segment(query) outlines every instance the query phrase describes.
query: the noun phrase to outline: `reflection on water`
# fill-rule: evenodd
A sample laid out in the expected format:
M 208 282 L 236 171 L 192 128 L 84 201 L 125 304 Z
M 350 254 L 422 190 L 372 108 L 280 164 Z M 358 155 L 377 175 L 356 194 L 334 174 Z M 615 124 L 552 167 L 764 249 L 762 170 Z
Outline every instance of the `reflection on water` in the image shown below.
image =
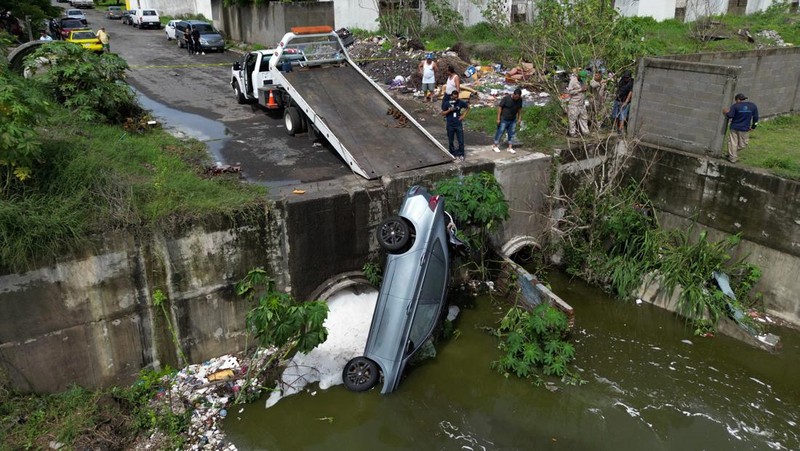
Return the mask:
M 222 156 L 221 151 L 229 138 L 227 128 L 221 122 L 212 120 L 196 114 L 189 113 L 169 107 L 149 98 L 131 86 L 142 107 L 152 112 L 153 116 L 163 124 L 166 130 L 179 137 L 190 137 L 205 143 L 214 160 L 229 165 Z
M 461 335 L 440 346 L 438 356 L 411 371 L 394 394 L 382 397 L 376 389 L 359 395 L 339 386 L 324 391 L 316 389 L 286 399 L 266 410 L 262 399 L 227 417 L 224 430 L 239 449 L 376 449 L 380 448 L 461 449 L 537 449 L 542 448 L 607 450 L 740 449 L 800 449 L 798 426 L 800 391 L 795 379 L 800 369 L 800 335 L 795 331 L 779 330 L 784 347 L 780 354 L 770 354 L 722 336 L 711 339 L 697 338 L 672 314 L 652 306 L 617 302 L 582 284 L 552 276 L 553 289 L 576 309 L 575 338 L 578 370 L 587 384 L 551 392 L 514 378 L 505 379 L 489 367 L 498 356 L 495 341 L 481 327 L 493 324 L 501 310 L 487 298 L 477 299 L 476 308 L 463 310 L 457 325 Z

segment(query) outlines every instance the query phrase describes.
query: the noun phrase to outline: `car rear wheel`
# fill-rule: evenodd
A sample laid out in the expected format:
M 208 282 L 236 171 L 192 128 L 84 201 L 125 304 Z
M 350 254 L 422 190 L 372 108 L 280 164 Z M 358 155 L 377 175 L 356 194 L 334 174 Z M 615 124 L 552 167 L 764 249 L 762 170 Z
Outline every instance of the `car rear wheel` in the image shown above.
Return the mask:
M 382 248 L 390 252 L 395 252 L 401 250 L 409 243 L 411 236 L 411 229 L 408 223 L 402 217 L 394 216 L 383 221 L 377 230 L 376 234 L 379 243 Z
M 379 376 L 379 369 L 376 363 L 365 357 L 362 356 L 351 359 L 345 366 L 342 375 L 344 384 L 350 391 L 361 392 L 369 390 L 377 384 Z
M 291 136 L 301 132 L 302 126 L 302 119 L 300 115 L 300 111 L 295 107 L 292 106 L 285 109 L 284 114 L 284 123 L 287 134 Z

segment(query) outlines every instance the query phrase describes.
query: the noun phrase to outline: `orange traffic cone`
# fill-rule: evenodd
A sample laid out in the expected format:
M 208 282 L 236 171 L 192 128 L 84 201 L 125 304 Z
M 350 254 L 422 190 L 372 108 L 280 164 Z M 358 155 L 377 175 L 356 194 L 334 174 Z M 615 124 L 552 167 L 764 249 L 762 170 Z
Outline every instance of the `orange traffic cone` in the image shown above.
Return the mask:
M 279 106 L 276 101 L 272 90 L 270 90 L 269 93 L 268 101 L 266 105 L 267 110 L 268 109 L 275 109 L 279 108 Z

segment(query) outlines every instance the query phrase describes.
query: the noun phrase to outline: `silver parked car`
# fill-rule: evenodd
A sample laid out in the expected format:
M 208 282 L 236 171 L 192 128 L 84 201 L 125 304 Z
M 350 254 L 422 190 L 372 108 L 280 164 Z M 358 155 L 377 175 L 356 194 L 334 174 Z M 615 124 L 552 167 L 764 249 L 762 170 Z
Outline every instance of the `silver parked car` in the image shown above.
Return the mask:
M 407 362 L 428 339 L 441 319 L 446 299 L 450 270 L 450 248 L 464 246 L 455 236 L 455 227 L 450 216 L 444 209 L 444 198 L 430 194 L 424 187 L 414 186 L 408 190 L 398 216 L 388 218 L 377 229 L 377 239 L 382 248 L 389 252 L 364 354 L 349 361 L 343 370 L 343 380 L 347 388 L 354 391 L 366 391 L 377 385 L 381 372 L 383 376 L 382 394 L 393 392 L 397 387 Z

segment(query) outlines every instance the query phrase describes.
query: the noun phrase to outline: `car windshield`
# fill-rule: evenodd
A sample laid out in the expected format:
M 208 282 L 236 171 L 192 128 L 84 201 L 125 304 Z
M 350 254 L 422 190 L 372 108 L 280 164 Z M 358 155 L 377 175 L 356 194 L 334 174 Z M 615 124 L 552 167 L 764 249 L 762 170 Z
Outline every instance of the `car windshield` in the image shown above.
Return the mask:
M 77 32 L 73 32 L 72 35 L 72 39 L 77 40 L 91 39 L 95 39 L 96 38 L 95 34 L 91 31 L 81 31 Z
M 108 8 L 108 11 L 116 12 L 121 11 L 121 7 L 116 6 L 112 6 Z
M 65 20 L 61 22 L 62 29 L 63 28 L 80 28 L 84 26 L 79 20 L 75 19 L 68 19 L 70 20 Z
M 144 15 L 142 16 L 153 16 L 157 15 L 155 11 L 153 10 L 144 10 L 142 14 Z
M 83 14 L 81 11 L 77 10 L 69 10 L 71 11 L 67 11 L 67 15 L 70 16 L 82 16 Z
M 198 30 L 199 30 L 200 34 L 212 34 L 219 33 L 209 24 L 197 24 L 193 26 Z

